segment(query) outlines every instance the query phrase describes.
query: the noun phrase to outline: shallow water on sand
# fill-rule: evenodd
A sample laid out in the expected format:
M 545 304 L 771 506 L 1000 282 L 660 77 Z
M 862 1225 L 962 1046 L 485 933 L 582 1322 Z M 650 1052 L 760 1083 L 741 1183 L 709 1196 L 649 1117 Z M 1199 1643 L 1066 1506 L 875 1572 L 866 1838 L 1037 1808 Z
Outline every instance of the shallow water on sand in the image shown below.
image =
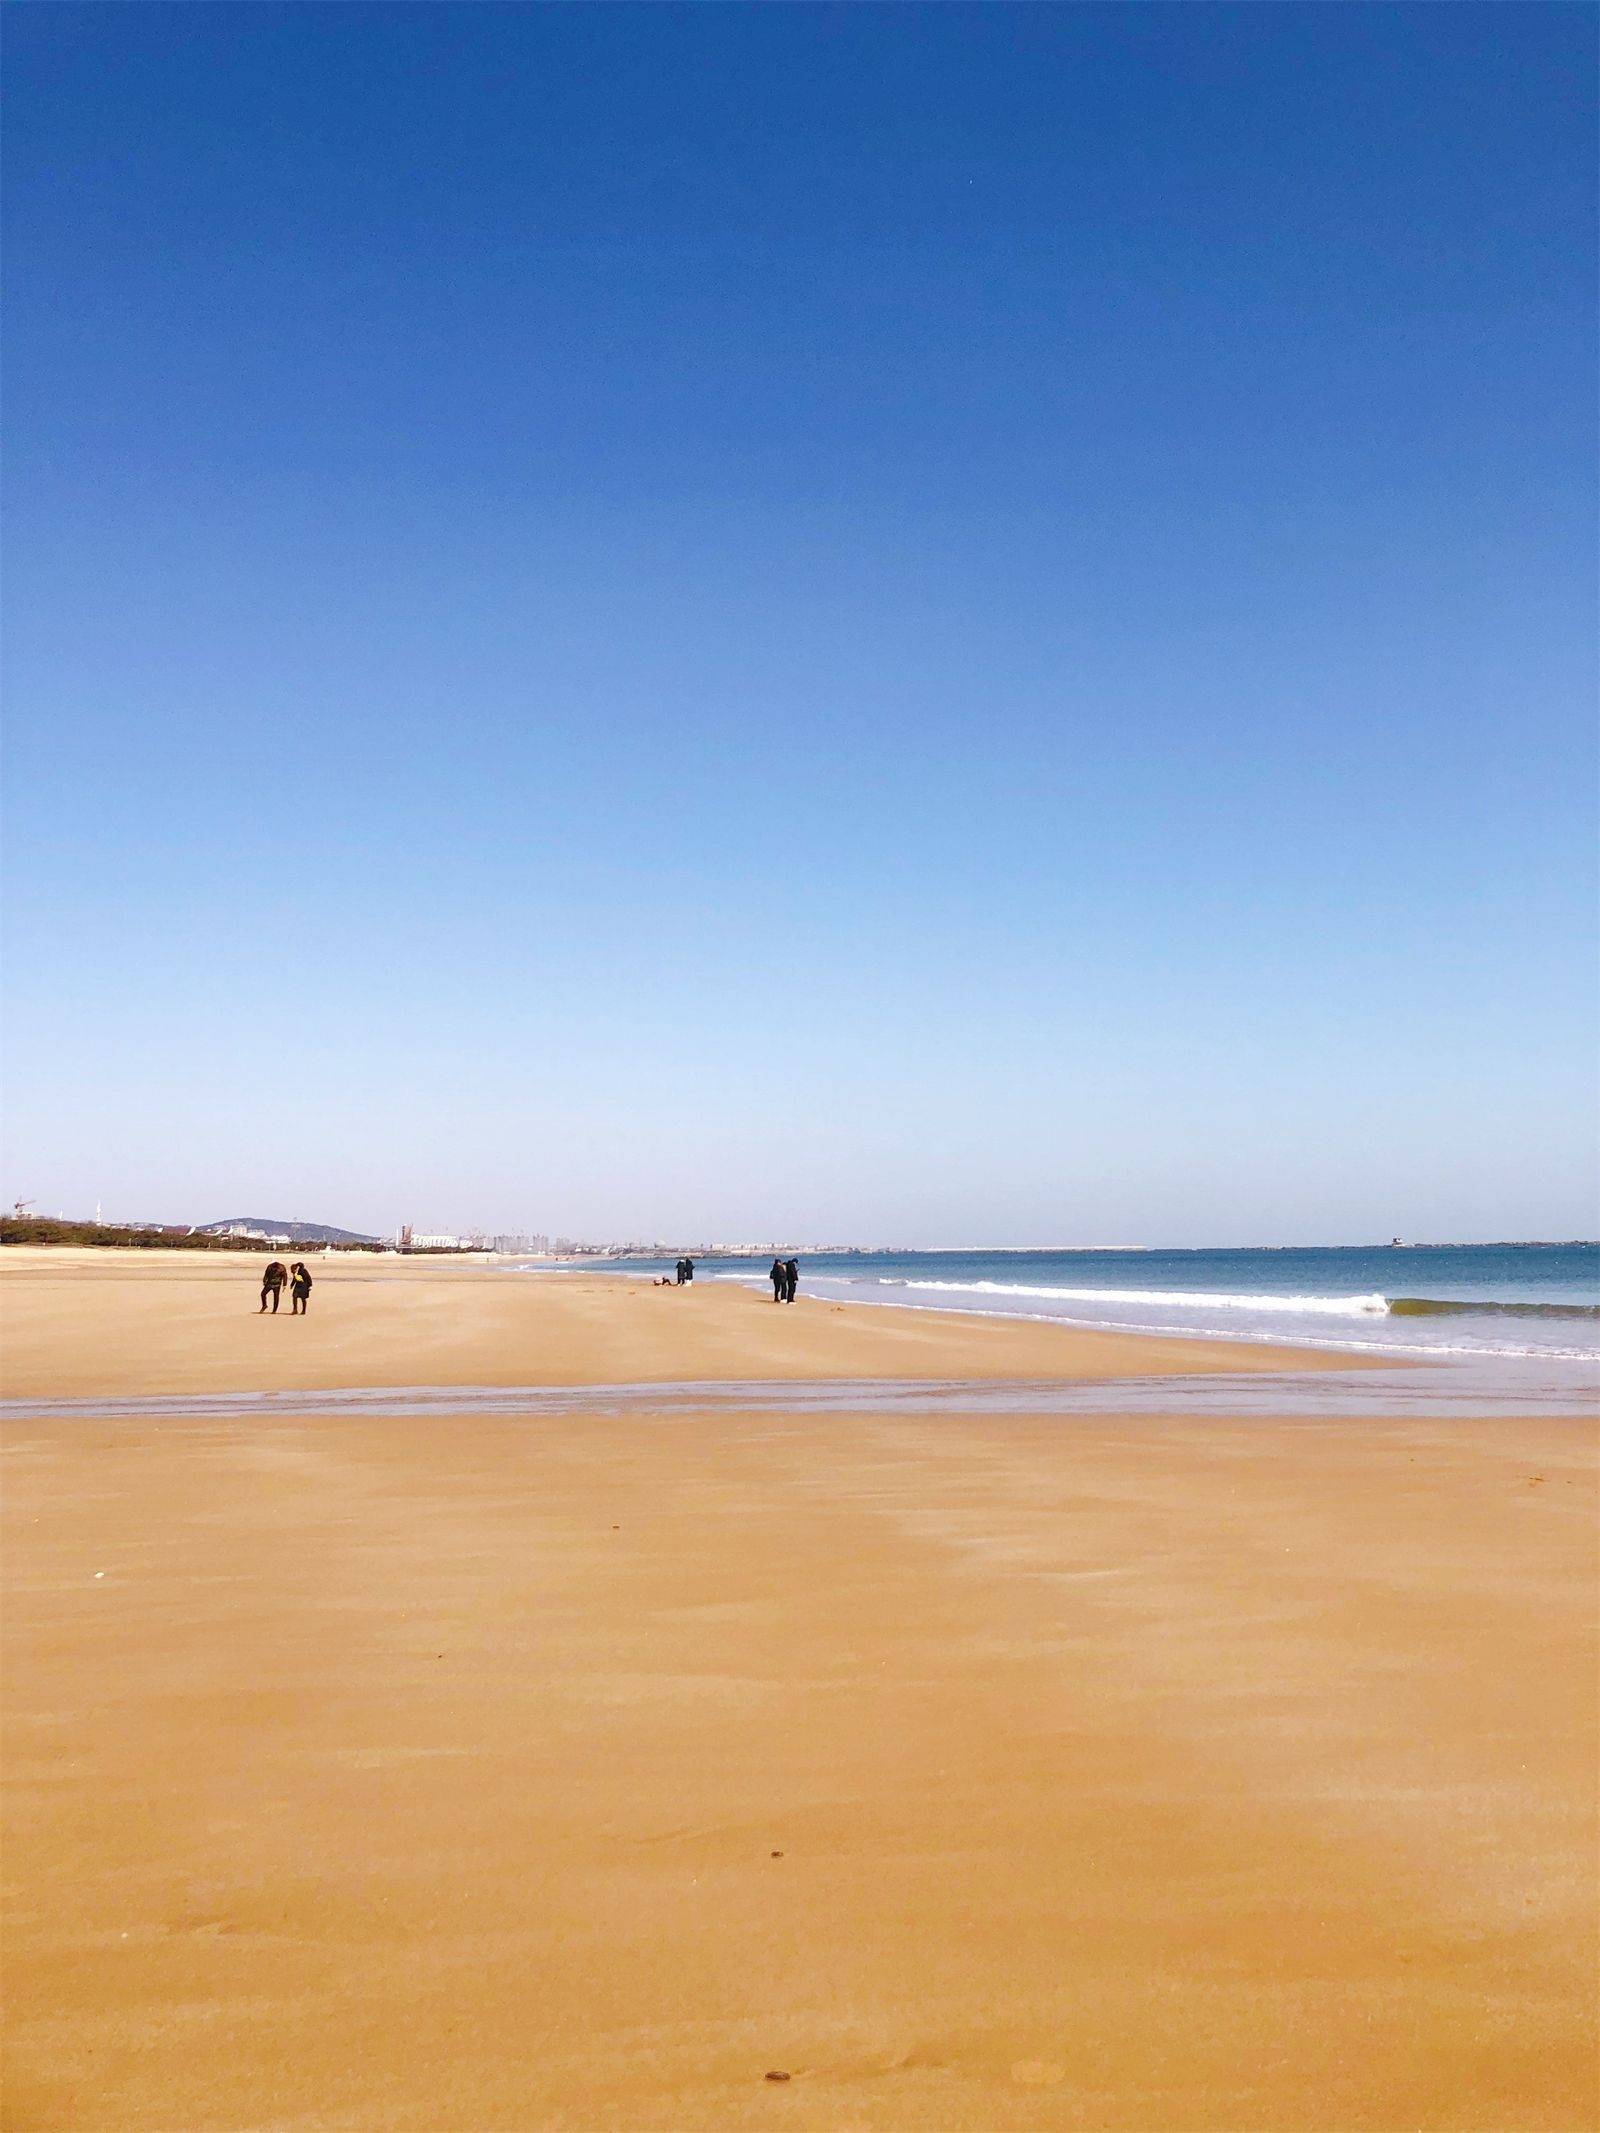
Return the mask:
M 92 1420 L 124 1417 L 411 1416 L 486 1413 L 555 1417 L 579 1413 L 681 1414 L 739 1410 L 793 1415 L 894 1412 L 978 1414 L 1284 1417 L 1595 1415 L 1600 1388 L 1592 1377 L 1548 1368 L 1540 1360 L 1475 1358 L 1467 1364 L 1352 1371 L 1171 1375 L 1101 1381 L 938 1382 L 887 1380 L 791 1382 L 753 1381 L 560 1386 L 425 1386 L 163 1396 L 116 1399 L 0 1401 L 0 1416 Z

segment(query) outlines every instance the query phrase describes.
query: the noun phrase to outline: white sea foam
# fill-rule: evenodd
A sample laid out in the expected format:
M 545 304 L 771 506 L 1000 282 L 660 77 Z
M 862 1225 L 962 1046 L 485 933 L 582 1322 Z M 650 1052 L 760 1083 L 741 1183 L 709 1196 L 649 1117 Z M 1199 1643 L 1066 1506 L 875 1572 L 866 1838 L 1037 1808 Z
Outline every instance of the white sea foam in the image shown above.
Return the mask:
M 1344 1296 L 1283 1296 L 1266 1294 L 1142 1290 L 1015 1284 L 978 1280 L 965 1282 L 879 1277 L 879 1285 L 916 1290 L 990 1294 L 1089 1302 L 1145 1305 L 1166 1308 L 1179 1307 L 1361 1318 L 1389 1315 L 1388 1299 L 1379 1293 Z
M 1363 1340 L 1347 1334 L 1334 1337 L 1251 1328 L 1242 1336 L 1235 1328 L 1211 1328 L 1034 1312 L 994 1307 L 986 1310 L 975 1308 L 967 1315 L 1078 1327 L 1086 1330 L 1235 1342 L 1242 1337 L 1255 1344 L 1480 1362 L 1500 1360 L 1571 1361 L 1597 1366 L 1595 1351 L 1568 1347 L 1540 1347 L 1511 1343 L 1428 1343 L 1392 1339 Z M 933 1304 L 898 1304 L 892 1299 L 863 1296 L 860 1302 L 923 1312 L 936 1312 L 950 1307 Z M 1066 1292 L 1046 1289 L 1039 1294 L 1055 1296 Z M 1094 1291 L 1096 1298 L 1112 1292 Z

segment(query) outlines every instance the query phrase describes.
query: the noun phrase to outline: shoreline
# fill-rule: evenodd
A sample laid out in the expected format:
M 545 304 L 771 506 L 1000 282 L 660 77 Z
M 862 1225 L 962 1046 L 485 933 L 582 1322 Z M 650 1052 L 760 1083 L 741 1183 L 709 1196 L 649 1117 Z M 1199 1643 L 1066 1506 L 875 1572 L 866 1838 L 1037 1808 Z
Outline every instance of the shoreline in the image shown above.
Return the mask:
M 1231 1341 L 1270 1347 L 1377 1356 L 1403 1368 L 1408 1362 L 1486 1361 L 1600 1368 L 1600 1345 L 1565 1346 L 1555 1328 L 1600 1332 L 1598 1303 L 1389 1294 L 1385 1292 L 1316 1296 L 1239 1291 L 1220 1294 L 1172 1289 L 1071 1288 L 1054 1281 L 1010 1285 L 980 1273 L 959 1281 L 931 1278 L 927 1269 L 889 1274 L 858 1268 L 845 1273 L 821 1264 L 810 1269 L 811 1293 L 846 1304 L 994 1317 L 1130 1336 Z M 763 1276 L 712 1268 L 707 1278 L 763 1286 Z M 946 1291 L 939 1302 L 912 1300 L 917 1292 Z M 615 1269 L 616 1273 L 648 1278 L 650 1267 Z M 1212 1261 L 1227 1254 L 1196 1254 Z
M 264 1255 L 141 1251 L 136 1258 L 111 1248 L 14 1246 L 0 1249 L 0 1310 L 6 1402 L 124 1396 L 273 1393 L 387 1386 L 536 1386 L 769 1381 L 1072 1382 L 1230 1373 L 1343 1372 L 1393 1367 L 1388 1358 L 1199 1335 L 1172 1337 L 1084 1328 L 1052 1320 L 839 1302 L 803 1291 L 795 1307 L 777 1306 L 743 1282 L 709 1282 L 658 1290 L 645 1278 L 578 1272 L 504 1279 L 509 1267 L 358 1258 L 309 1260 L 316 1284 L 308 1317 L 262 1316 L 254 1306 Z

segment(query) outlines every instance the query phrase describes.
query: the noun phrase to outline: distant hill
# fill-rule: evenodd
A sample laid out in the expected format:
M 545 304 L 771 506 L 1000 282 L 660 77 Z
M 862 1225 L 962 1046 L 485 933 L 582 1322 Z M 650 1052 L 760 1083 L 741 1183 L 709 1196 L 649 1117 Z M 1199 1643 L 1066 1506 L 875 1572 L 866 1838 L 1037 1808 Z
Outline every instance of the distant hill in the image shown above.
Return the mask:
M 373 1244 L 379 1240 L 366 1235 L 319 1223 L 274 1218 L 238 1217 L 198 1226 L 196 1234 L 221 1236 L 233 1232 L 249 1232 L 264 1237 L 287 1237 L 290 1243 L 299 1245 L 324 1244 L 351 1246 Z

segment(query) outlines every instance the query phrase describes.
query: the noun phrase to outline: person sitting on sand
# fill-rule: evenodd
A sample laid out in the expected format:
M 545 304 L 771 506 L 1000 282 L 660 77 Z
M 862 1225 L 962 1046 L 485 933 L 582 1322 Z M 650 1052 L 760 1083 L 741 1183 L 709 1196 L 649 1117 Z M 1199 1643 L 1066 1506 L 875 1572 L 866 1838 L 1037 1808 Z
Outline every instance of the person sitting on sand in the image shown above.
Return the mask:
M 793 1257 L 784 1263 L 785 1283 L 785 1291 L 784 1300 L 791 1305 L 795 1299 L 799 1276 L 798 1263 Z
M 288 1270 L 281 1261 L 273 1260 L 265 1269 L 261 1294 L 260 1312 L 265 1313 L 268 1307 L 268 1300 L 270 1295 L 272 1313 L 276 1315 L 282 1290 L 289 1280 Z
M 309 1297 L 313 1284 L 312 1278 L 304 1262 L 294 1262 L 290 1268 L 292 1305 L 290 1315 L 305 1315 Z
M 785 1300 L 787 1285 L 787 1270 L 784 1260 L 775 1257 L 769 1275 L 773 1289 L 773 1300 L 776 1304 Z

